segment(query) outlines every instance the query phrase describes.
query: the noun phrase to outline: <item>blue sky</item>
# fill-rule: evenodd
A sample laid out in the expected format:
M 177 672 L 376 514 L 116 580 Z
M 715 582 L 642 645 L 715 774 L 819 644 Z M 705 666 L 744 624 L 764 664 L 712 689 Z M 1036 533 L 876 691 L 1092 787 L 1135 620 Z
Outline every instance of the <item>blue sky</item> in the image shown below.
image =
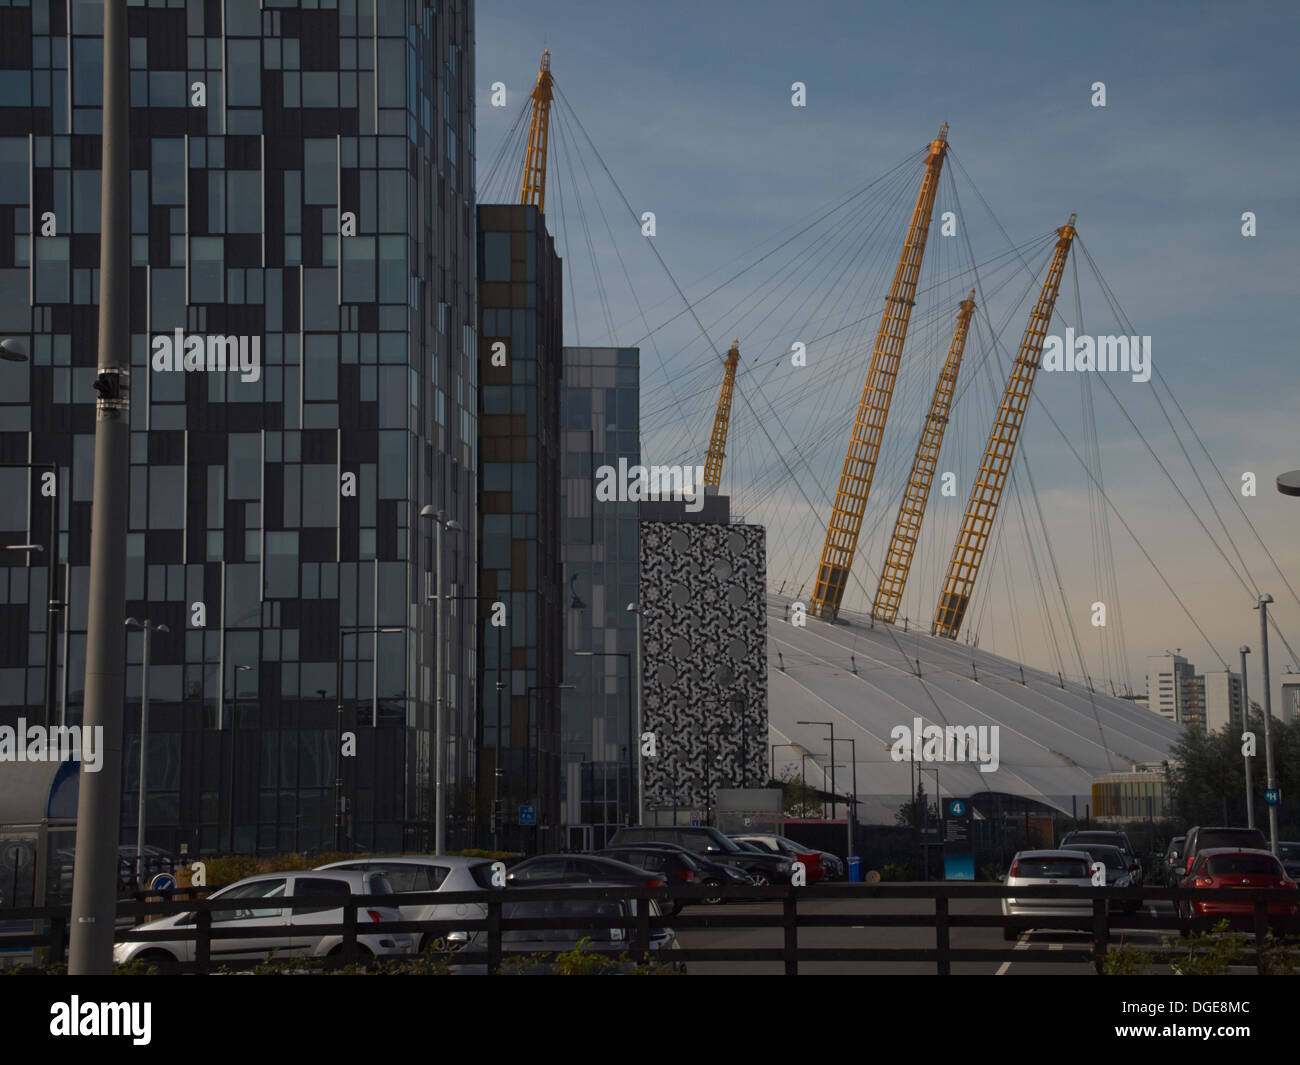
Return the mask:
M 1300 464 L 1294 310 L 1300 282 L 1295 249 L 1300 210 L 1294 130 L 1300 86 L 1294 69 L 1300 11 L 1290 4 L 1092 3 L 883 5 L 872 3 L 547 3 L 479 3 L 476 66 L 479 184 L 534 80 L 540 51 L 550 47 L 557 82 L 636 210 L 656 213 L 655 246 L 691 297 L 753 260 L 754 246 L 918 152 L 946 120 L 954 155 L 1016 244 L 1046 233 L 1077 211 L 1080 235 L 1139 333 L 1152 336 L 1154 360 L 1232 486 L 1247 469 L 1259 475 L 1259 495 L 1241 502 L 1293 586 L 1300 587 L 1299 501 L 1277 496 L 1272 478 Z M 784 409 L 794 440 L 828 439 L 807 455 L 818 476 L 797 488 L 781 482 L 780 464 L 738 400 L 724 483 L 748 518 L 768 525 L 771 576 L 804 568 L 799 541 L 821 541 L 804 499 L 834 488 L 874 337 L 874 324 L 794 377 L 779 364 L 788 343 L 713 301 L 700 310 L 718 351 L 752 325 L 740 386 Z M 1106 488 L 1221 655 L 1235 666 L 1237 645 L 1258 643 L 1258 621 L 1242 588 L 1109 398 L 1099 390 L 1095 402 Z M 687 317 L 642 344 L 646 460 L 702 462 L 720 370 Z M 1097 593 L 1089 537 L 1088 482 L 1041 411 L 1033 412 L 1021 435 L 1090 673 L 1100 675 L 1101 644 L 1087 617 Z M 865 558 L 878 567 L 919 423 L 965 280 L 937 275 L 933 312 L 920 298 L 866 518 L 883 515 L 885 534 L 859 542 Z M 1112 532 L 1131 683 L 1141 691 L 1144 656 L 1180 646 L 1203 669 L 1223 668 L 1118 524 Z M 597 218 L 606 210 L 646 320 L 652 328 L 683 308 L 607 186 L 586 204 L 619 343 L 636 343 L 647 331 Z M 960 498 L 931 506 L 930 546 L 918 551 L 908 596 L 918 614 L 931 609 L 994 407 L 990 393 L 956 416 L 941 466 L 959 471 Z M 1004 504 L 1003 573 L 986 563 L 981 645 L 1045 667 L 1053 662 L 1032 595 L 991 592 L 1026 569 L 1011 535 L 1019 518 Z M 566 342 L 607 342 L 572 189 L 564 239 L 553 185 L 546 215 L 573 269 L 575 313 L 566 297 Z M 1218 526 L 1152 399 L 1152 388 L 1124 378 L 1109 381 L 1211 530 Z M 1277 598 L 1276 614 L 1293 645 L 1300 649 L 1300 610 L 1214 478 L 1215 499 L 1252 576 Z M 1035 391 L 1079 442 L 1079 383 L 1070 375 L 1040 376 Z M 1007 248 L 967 184 L 955 178 L 977 259 Z M 1090 332 L 1119 332 L 1085 269 L 1080 274 L 1082 304 Z M 1012 315 L 1002 342 L 1014 354 L 1028 307 Z M 899 241 L 891 231 L 876 257 L 891 272 Z M 908 176 L 896 228 L 901 234 L 916 188 Z M 507 84 L 507 108 L 489 107 L 490 84 Z M 807 84 L 807 108 L 790 106 L 793 81 Z M 1240 235 L 1243 211 L 1256 212 L 1258 236 Z M 667 391 L 680 406 L 673 417 L 651 398 Z M 569 124 L 570 150 L 596 167 Z M 1090 105 L 1096 81 L 1106 83 L 1106 108 Z M 878 311 L 888 276 L 860 312 Z M 1275 674 L 1289 658 L 1279 644 L 1272 654 Z M 826 324 L 810 316 L 794 333 Z M 1015 307 L 989 307 L 993 322 Z

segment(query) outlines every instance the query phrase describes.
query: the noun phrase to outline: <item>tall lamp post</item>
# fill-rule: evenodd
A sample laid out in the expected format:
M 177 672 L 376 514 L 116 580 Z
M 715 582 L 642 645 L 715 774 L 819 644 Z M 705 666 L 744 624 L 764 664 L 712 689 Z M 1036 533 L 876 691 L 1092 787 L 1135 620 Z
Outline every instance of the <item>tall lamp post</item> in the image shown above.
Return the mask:
M 343 790 L 343 762 L 342 745 L 344 717 L 344 640 L 347 635 L 402 633 L 403 629 L 399 627 L 361 626 L 349 626 L 339 628 L 336 674 L 336 721 L 335 840 L 335 851 L 342 851 L 346 818 Z M 377 722 L 372 716 L 372 726 Z
M 238 730 L 239 690 L 239 673 L 253 670 L 253 666 L 236 664 L 235 668 L 231 736 L 231 757 L 229 781 L 229 825 L 228 848 L 230 854 L 235 854 L 235 806 L 236 784 L 236 761 Z
M 831 748 L 831 787 L 832 799 L 831 820 L 835 819 L 836 792 L 834 750 L 834 727 L 832 722 L 824 721 L 797 721 L 799 725 L 824 725 L 830 730 Z
M 642 674 L 643 667 L 642 654 L 642 613 L 637 603 L 629 603 L 625 609 L 635 617 L 635 707 L 635 731 L 629 736 L 630 758 L 635 758 L 636 784 L 636 825 L 644 824 L 644 765 L 639 756 L 640 738 L 644 725 L 644 716 Z
M 445 642 L 442 575 L 442 531 L 460 531 L 464 528 L 458 521 L 446 517 L 442 511 L 431 504 L 423 507 L 419 513 L 420 518 L 434 521 L 435 533 L 433 568 L 436 605 L 435 673 L 434 786 L 435 791 L 434 814 L 434 854 L 442 854 L 445 849 L 445 784 L 444 780 L 446 757 L 445 747 L 443 647 Z
M 47 583 L 47 619 L 45 657 L 44 723 L 47 730 L 54 724 L 54 710 L 57 700 L 57 635 L 62 604 L 58 577 L 59 535 L 58 506 L 58 465 L 54 463 L 0 463 L 0 468 L 20 468 L 49 471 L 53 476 L 55 487 L 50 499 L 50 524 L 48 546 L 31 543 L 4 546 L 5 550 L 45 552 L 46 557 Z M 28 361 L 21 345 L 10 339 L 0 341 L 0 360 L 17 362 Z
M 1276 782 L 1271 731 L 1271 688 L 1267 624 L 1267 605 L 1273 601 L 1272 595 L 1264 594 L 1258 598 L 1258 608 L 1260 612 L 1261 652 L 1266 768 L 1266 787 L 1271 790 L 1276 789 Z M 1270 850 L 1276 857 L 1278 848 L 1278 815 L 1276 803 L 1268 803 L 1268 809 Z
M 634 778 L 634 755 L 636 735 L 634 731 L 632 688 L 632 656 L 630 652 L 613 652 L 573 651 L 576 657 L 620 657 L 624 659 L 628 672 L 628 708 L 627 712 L 628 742 L 629 795 L 631 796 Z M 629 798 L 629 814 L 628 823 L 632 824 L 633 810 L 633 801 Z
M 1243 644 L 1240 648 L 1241 663 L 1242 717 L 1242 723 L 1243 731 L 1248 731 L 1250 727 L 1249 715 L 1250 707 L 1247 678 L 1246 657 L 1250 652 L 1249 646 Z M 1249 754 L 1243 755 L 1244 761 L 1247 819 L 1249 828 L 1255 828 L 1251 763 L 1251 758 Z
M 849 850 L 846 857 L 852 857 L 855 853 L 855 821 L 857 798 L 856 773 L 856 746 L 854 737 L 841 737 L 838 742 L 849 742 L 851 747 L 852 788 L 853 792 L 848 804 L 847 815 L 848 838 Z M 830 740 L 833 760 L 836 739 L 832 736 Z
M 139 773 L 137 803 L 137 821 L 136 866 L 137 888 L 143 890 L 144 868 L 144 849 L 146 822 L 146 787 L 150 656 L 151 634 L 155 632 L 167 633 L 170 629 L 164 624 L 156 624 L 148 619 L 141 621 L 129 617 L 125 621 L 126 627 L 139 627 L 143 629 L 142 672 L 142 701 L 140 737 Z

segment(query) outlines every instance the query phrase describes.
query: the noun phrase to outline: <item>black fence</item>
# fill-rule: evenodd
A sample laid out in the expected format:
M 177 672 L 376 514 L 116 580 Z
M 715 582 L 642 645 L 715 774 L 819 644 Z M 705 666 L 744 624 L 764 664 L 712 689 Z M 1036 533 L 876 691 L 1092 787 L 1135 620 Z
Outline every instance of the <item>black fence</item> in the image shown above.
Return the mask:
M 954 963 L 1004 961 L 1038 963 L 1087 962 L 1101 968 L 1116 929 L 1186 931 L 1208 929 L 1219 917 L 1181 917 L 1176 913 L 1112 913 L 1126 901 L 1187 903 L 1228 901 L 1251 908 L 1235 922 L 1254 934 L 1249 957 L 1260 974 L 1266 972 L 1262 946 L 1270 931 L 1290 936 L 1300 933 L 1295 890 L 1246 888 L 1088 888 L 1073 886 L 1013 887 L 966 883 L 886 884 L 695 888 L 673 892 L 673 901 L 693 901 L 720 894 L 727 900 L 769 903 L 762 911 L 728 912 L 713 906 L 700 913 L 654 914 L 644 900 L 669 901 L 662 888 L 572 886 L 358 896 L 279 898 L 269 900 L 193 898 L 194 889 L 176 890 L 163 899 L 142 897 L 118 905 L 119 923 L 135 921 L 137 927 L 121 927 L 116 942 L 195 942 L 194 959 L 177 966 L 183 972 L 211 973 L 214 940 L 283 938 L 285 925 L 258 927 L 213 925 L 213 913 L 264 901 L 277 909 L 343 909 L 343 922 L 293 925 L 294 936 L 341 936 L 336 963 L 363 960 L 360 932 L 487 933 L 451 956 L 453 964 L 483 966 L 487 973 L 498 973 L 505 957 L 555 952 L 504 949 L 503 934 L 515 930 L 553 929 L 602 931 L 621 926 L 627 939 L 621 946 L 590 948 L 600 954 L 677 962 L 780 962 L 789 976 L 807 962 L 932 962 L 940 975 L 949 975 Z M 44 957 L 35 967 L 61 963 L 66 955 L 69 906 L 10 909 L 7 924 L 25 921 L 42 926 L 42 931 L 0 933 L 0 951 L 38 950 Z M 1047 951 L 1015 950 L 1011 943 L 1002 948 L 953 948 L 950 939 L 954 927 L 1078 931 L 1090 935 L 1090 947 Z M 799 932 L 805 928 L 932 927 L 934 947 L 800 947 Z M 665 953 L 653 950 L 656 932 L 667 927 L 679 932 L 695 929 L 780 929 L 783 941 L 779 947 L 678 948 Z M 633 915 L 504 918 L 501 907 L 514 902 L 578 899 L 641 899 Z M 952 912 L 952 902 L 1006 898 L 1089 902 L 1092 914 L 1015 916 Z M 434 905 L 478 904 L 482 917 L 365 923 L 359 914 L 365 908 Z M 808 903 L 827 900 L 873 901 L 923 899 L 933 903 L 929 912 L 809 912 Z M 151 930 L 143 918 L 193 913 L 193 924 Z M 1269 904 L 1284 904 L 1290 916 L 1280 917 L 1268 913 Z

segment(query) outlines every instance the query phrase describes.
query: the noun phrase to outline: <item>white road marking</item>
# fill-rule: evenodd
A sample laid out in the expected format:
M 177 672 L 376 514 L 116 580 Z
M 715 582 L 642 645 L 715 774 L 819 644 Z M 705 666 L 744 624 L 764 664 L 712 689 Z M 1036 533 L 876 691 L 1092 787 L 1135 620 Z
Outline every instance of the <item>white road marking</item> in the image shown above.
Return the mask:
M 1028 949 L 1030 943 L 1023 937 L 1027 934 L 1022 932 L 1020 936 L 1012 950 L 1021 950 Z M 995 974 L 998 976 L 1005 975 L 1012 963 L 1011 959 L 1003 962 Z

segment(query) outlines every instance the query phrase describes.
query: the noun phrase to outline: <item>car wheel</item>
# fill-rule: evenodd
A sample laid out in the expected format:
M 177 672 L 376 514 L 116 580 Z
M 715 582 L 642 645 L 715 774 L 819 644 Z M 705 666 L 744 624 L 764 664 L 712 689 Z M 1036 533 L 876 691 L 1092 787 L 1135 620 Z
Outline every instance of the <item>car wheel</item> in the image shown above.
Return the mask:
M 717 905 L 723 902 L 722 896 L 707 896 L 702 900 L 709 905 Z M 709 879 L 704 882 L 704 887 L 710 889 L 720 889 L 722 885 L 717 879 Z
M 175 956 L 164 950 L 145 951 L 138 955 L 138 959 L 155 967 L 160 975 L 173 975 L 179 973 L 179 961 Z
M 770 886 L 771 881 L 767 874 L 759 871 L 749 873 L 753 885 L 763 887 Z

